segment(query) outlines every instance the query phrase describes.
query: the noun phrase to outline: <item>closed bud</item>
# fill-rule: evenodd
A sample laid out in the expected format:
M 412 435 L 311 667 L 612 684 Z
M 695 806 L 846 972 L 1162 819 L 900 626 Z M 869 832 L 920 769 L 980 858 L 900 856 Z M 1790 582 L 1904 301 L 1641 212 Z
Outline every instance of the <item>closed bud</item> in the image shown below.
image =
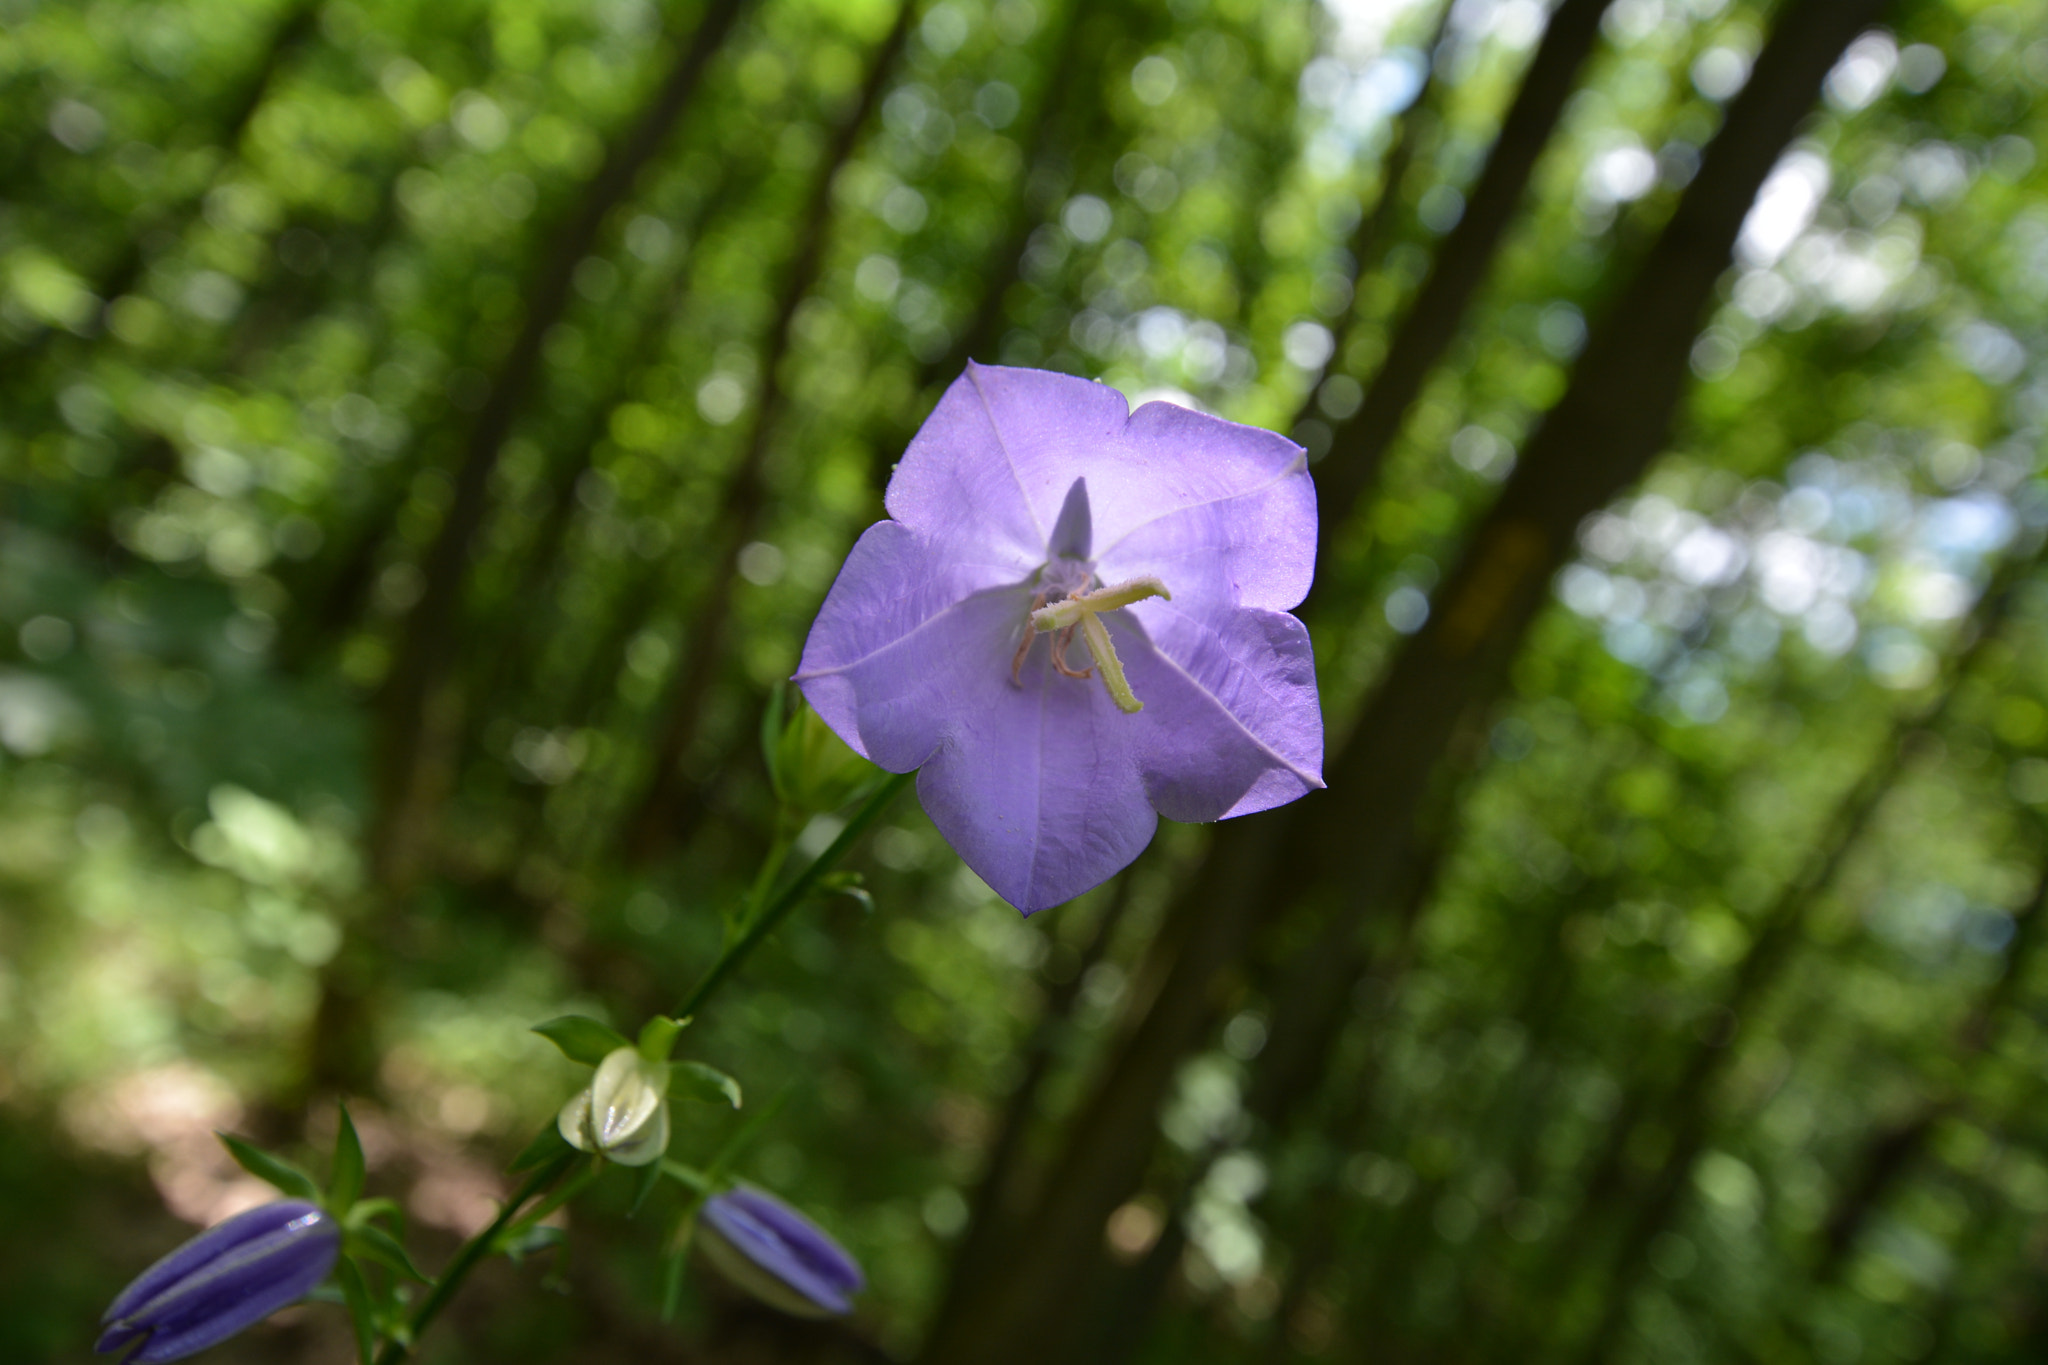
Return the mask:
M 270 1203 L 235 1216 L 203 1232 L 158 1261 L 127 1287 L 107 1310 L 96 1352 L 128 1351 L 124 1363 L 148 1365 L 182 1359 L 219 1342 L 305 1296 L 327 1276 L 336 1262 L 343 1235 L 336 1218 L 312 1203 L 290 1200 Z
M 763 1191 L 741 1186 L 710 1198 L 702 1209 L 700 1243 L 712 1264 L 731 1281 L 771 1306 L 794 1315 L 815 1318 L 851 1312 L 851 1296 L 863 1288 L 865 1279 L 857 1263 L 833 1238 L 795 1209 Z
M 562 1138 L 577 1148 L 628 1166 L 648 1165 L 666 1152 L 670 1134 L 667 1094 L 670 1067 L 664 1062 L 650 1061 L 632 1046 L 615 1049 L 599 1065 L 591 1085 L 569 1101 L 560 1112 L 557 1125 Z
M 862 787 L 876 776 L 878 769 L 839 738 L 810 707 L 801 705 L 782 732 L 777 744 L 775 771 L 779 780 L 779 794 L 789 806 L 808 813 L 828 813 L 844 807 Z

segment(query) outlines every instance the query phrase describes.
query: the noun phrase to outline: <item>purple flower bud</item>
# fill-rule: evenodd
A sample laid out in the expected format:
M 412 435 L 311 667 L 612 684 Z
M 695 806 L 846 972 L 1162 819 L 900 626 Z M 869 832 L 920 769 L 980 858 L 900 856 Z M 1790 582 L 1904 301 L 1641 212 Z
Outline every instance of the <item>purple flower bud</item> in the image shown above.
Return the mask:
M 103 1332 L 94 1350 L 99 1353 L 132 1350 L 123 1360 L 138 1365 L 177 1360 L 208 1348 L 306 1295 L 327 1276 L 337 1259 L 342 1239 L 341 1227 L 330 1214 L 312 1203 L 288 1200 L 270 1203 L 229 1218 L 193 1238 L 151 1266 L 119 1295 L 102 1319 Z
M 700 1243 L 713 1264 L 732 1281 L 770 1305 L 797 1316 L 820 1317 L 850 1312 L 850 1296 L 863 1288 L 865 1279 L 858 1265 L 834 1239 L 793 1208 L 763 1191 L 741 1186 L 710 1198 L 702 1209 L 701 1220 L 705 1233 Z

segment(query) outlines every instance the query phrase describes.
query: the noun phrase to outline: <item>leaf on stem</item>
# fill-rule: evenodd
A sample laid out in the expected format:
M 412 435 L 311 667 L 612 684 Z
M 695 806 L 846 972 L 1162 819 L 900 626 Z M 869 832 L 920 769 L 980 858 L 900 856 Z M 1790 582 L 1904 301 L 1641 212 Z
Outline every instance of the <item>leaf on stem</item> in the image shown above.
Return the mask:
M 359 1137 L 345 1104 L 339 1105 L 339 1122 L 331 1171 L 328 1208 L 338 1216 L 346 1214 L 360 1196 L 364 1184 L 365 1160 Z
M 595 1067 L 611 1052 L 632 1045 L 628 1039 L 600 1022 L 583 1016 L 564 1015 L 535 1026 L 530 1030 L 544 1036 L 572 1061 Z
M 317 1202 L 320 1197 L 319 1188 L 309 1175 L 289 1163 L 229 1134 L 216 1132 L 216 1137 L 224 1144 L 233 1159 L 247 1172 L 272 1185 L 289 1197 Z
M 381 1264 L 400 1276 L 425 1284 L 431 1284 L 431 1280 L 415 1267 L 401 1243 L 383 1230 L 373 1225 L 367 1224 L 347 1230 L 347 1248 L 351 1254 Z
M 728 1074 L 700 1062 L 683 1061 L 672 1064 L 669 1094 L 672 1098 L 687 1099 L 716 1104 L 728 1104 L 735 1109 L 742 1108 L 742 1093 L 738 1081 Z

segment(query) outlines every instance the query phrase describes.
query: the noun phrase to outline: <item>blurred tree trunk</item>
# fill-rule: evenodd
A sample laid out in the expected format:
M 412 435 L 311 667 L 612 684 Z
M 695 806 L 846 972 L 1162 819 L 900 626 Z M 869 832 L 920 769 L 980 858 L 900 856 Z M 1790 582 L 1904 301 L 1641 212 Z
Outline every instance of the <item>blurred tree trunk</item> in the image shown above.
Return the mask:
M 1425 54 L 1426 66 L 1421 85 L 1409 105 L 1397 116 L 1393 138 L 1380 165 L 1378 191 L 1371 207 L 1362 216 L 1347 245 L 1353 268 L 1353 298 L 1333 330 L 1332 357 L 1325 375 L 1343 372 L 1348 344 L 1360 321 L 1356 287 L 1384 258 L 1392 243 L 1401 187 L 1427 135 L 1442 122 L 1433 105 L 1442 88 L 1437 77 L 1441 66 L 1452 52 L 1448 37 L 1454 4 L 1445 3 Z M 1317 409 L 1317 389 L 1306 394 L 1288 428 L 1299 442 L 1305 434 L 1303 425 Z
M 702 73 L 721 46 L 747 0 L 709 0 L 690 38 L 637 116 L 610 148 L 541 256 L 525 293 L 526 313 L 465 439 L 450 505 L 423 563 L 424 592 L 405 620 L 381 701 L 381 729 L 377 749 L 377 824 L 371 840 L 373 871 L 384 886 L 402 892 L 416 877 L 453 756 L 448 751 L 459 728 L 460 701 L 451 679 L 472 544 L 486 517 L 490 479 L 519 410 L 538 384 L 544 338 L 570 307 L 575 267 L 594 250 L 609 214 L 627 199 L 701 88 Z
M 678 661 L 651 754 L 646 783 L 623 824 L 623 850 L 630 859 L 645 860 L 667 849 L 692 785 L 681 765 L 697 735 L 711 685 L 724 658 L 724 638 L 730 617 L 740 552 L 755 535 L 769 496 L 764 474 L 770 440 L 786 397 L 780 370 L 791 349 L 796 313 L 815 285 L 823 265 L 825 240 L 832 218 L 832 187 L 837 174 L 851 159 L 909 36 L 917 9 L 914 0 L 901 0 L 893 27 L 873 56 L 858 99 L 840 126 L 817 174 L 764 348 L 760 389 L 740 457 L 728 474 L 708 530 L 716 547 L 702 596 L 680 637 Z
M 1515 215 L 1542 151 L 1548 145 L 1585 60 L 1594 45 L 1608 0 L 1562 0 L 1552 15 L 1462 215 L 1431 258 L 1430 269 L 1388 341 L 1384 359 L 1353 415 L 1333 427 L 1328 452 L 1316 469 L 1320 517 L 1318 564 L 1335 566 L 1337 541 L 1355 509 L 1368 501 L 1386 453 L 1398 435 L 1407 412 L 1455 339 Z M 1381 197 L 1389 201 L 1396 187 L 1390 182 Z
M 1490 706 L 1581 520 L 1637 478 L 1662 448 L 1687 375 L 1692 340 L 1756 192 L 1811 106 L 1835 58 L 1877 12 L 1876 0 L 1796 0 L 1788 5 L 1668 224 L 1589 341 L 1565 394 L 1528 443 L 1498 501 L 1476 528 L 1429 621 L 1398 655 L 1353 732 L 1325 770 L 1330 789 L 1272 816 L 1234 822 L 1218 831 L 1198 889 L 1174 913 L 1187 927 L 1173 971 L 1072 1125 L 1045 1198 L 1003 1265 L 986 1277 L 957 1330 L 932 1335 L 924 1360 L 992 1365 L 1062 1358 L 1072 1343 L 1090 1287 L 1104 1280 L 1103 1224 L 1135 1188 L 1156 1148 L 1158 1111 L 1180 1062 L 1203 1037 L 1217 988 L 1259 931 L 1291 911 L 1308 914 L 1312 944 L 1290 994 L 1280 998 L 1260 1069 L 1275 1068 L 1281 1090 L 1299 1090 L 1291 1076 L 1314 1073 L 1344 1012 L 1352 941 L 1413 854 L 1416 813 L 1441 777 L 1441 758 L 1462 717 Z

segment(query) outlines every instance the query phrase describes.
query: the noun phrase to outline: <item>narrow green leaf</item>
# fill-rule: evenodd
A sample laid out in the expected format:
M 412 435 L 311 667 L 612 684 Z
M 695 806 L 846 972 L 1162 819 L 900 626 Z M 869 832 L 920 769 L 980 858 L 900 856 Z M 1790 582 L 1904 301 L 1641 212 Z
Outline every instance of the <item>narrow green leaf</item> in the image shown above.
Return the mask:
M 686 1060 L 672 1064 L 669 1094 L 672 1098 L 687 1099 L 716 1104 L 728 1104 L 735 1109 L 742 1107 L 742 1093 L 738 1082 L 732 1076 L 700 1062 Z
M 242 1140 L 225 1133 L 215 1133 L 235 1161 L 247 1172 L 272 1185 L 288 1196 L 309 1201 L 318 1201 L 320 1194 L 319 1188 L 309 1175 L 288 1163 Z
M 345 1104 L 339 1105 L 339 1122 L 330 1179 L 328 1208 L 337 1215 L 345 1215 L 360 1196 L 364 1184 L 365 1162 L 359 1137 Z
M 535 1168 L 571 1149 L 569 1143 L 562 1138 L 557 1123 L 551 1119 L 546 1125 L 512 1162 L 509 1171 L 514 1174 Z
M 354 1254 L 381 1264 L 395 1273 L 424 1284 L 432 1282 L 414 1266 L 404 1248 L 396 1239 L 374 1225 L 366 1225 L 348 1230 L 347 1244 Z
M 352 1256 L 343 1255 L 338 1262 L 337 1271 L 357 1345 L 359 1365 L 372 1365 L 376 1334 L 375 1315 L 368 1286 Z
M 659 1185 L 663 1172 L 661 1162 L 655 1162 L 639 1168 L 636 1174 L 635 1187 L 632 1201 L 628 1211 L 629 1218 L 637 1215 L 647 1199 Z
M 628 1039 L 598 1021 L 581 1016 L 564 1015 L 535 1026 L 531 1030 L 549 1039 L 562 1053 L 573 1061 L 594 1067 L 613 1051 L 631 1045 Z
M 403 1211 L 394 1200 L 386 1197 L 358 1198 L 348 1212 L 345 1225 L 351 1227 L 365 1225 L 376 1218 L 390 1218 L 397 1235 L 403 1238 L 405 1222 Z

